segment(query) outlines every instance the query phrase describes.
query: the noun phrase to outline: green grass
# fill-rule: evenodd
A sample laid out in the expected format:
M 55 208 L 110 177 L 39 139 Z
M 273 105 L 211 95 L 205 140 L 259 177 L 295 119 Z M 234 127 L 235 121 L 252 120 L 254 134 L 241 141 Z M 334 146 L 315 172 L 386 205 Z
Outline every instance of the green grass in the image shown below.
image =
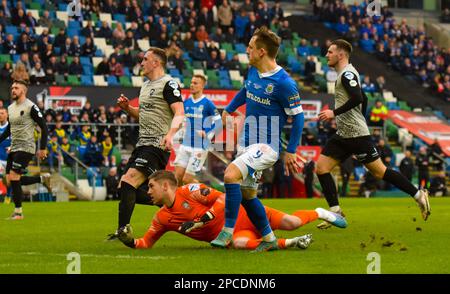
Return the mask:
M 322 232 L 315 227 L 317 223 L 309 224 L 295 231 L 276 231 L 278 237 L 291 237 L 312 232 L 315 242 L 306 250 L 293 249 L 259 254 L 253 254 L 246 251 L 213 249 L 206 243 L 198 242 L 172 232 L 163 236 L 152 250 L 132 250 L 118 242 L 104 242 L 105 236 L 115 228 L 118 202 L 24 203 L 25 220 L 21 221 L 8 221 L 3 219 L 13 211 L 13 205 L 0 204 L 0 273 L 65 273 L 69 262 L 66 257 L 69 252 L 78 252 L 81 256 L 81 273 L 366 273 L 368 252 L 376 252 L 381 255 L 381 273 L 450 273 L 450 252 L 448 248 L 450 232 L 450 198 L 435 198 L 431 201 L 432 215 L 426 223 L 420 218 L 418 209 L 410 198 L 391 199 L 376 198 L 372 199 L 343 199 L 342 203 L 349 222 L 348 229 L 333 228 Z M 323 199 L 303 200 L 263 200 L 266 205 L 289 212 L 299 209 L 310 209 L 327 205 Z M 155 207 L 137 205 L 132 222 L 135 234 L 139 236 L 143 235 L 150 224 Z M 395 242 L 389 247 L 381 245 L 387 241 Z

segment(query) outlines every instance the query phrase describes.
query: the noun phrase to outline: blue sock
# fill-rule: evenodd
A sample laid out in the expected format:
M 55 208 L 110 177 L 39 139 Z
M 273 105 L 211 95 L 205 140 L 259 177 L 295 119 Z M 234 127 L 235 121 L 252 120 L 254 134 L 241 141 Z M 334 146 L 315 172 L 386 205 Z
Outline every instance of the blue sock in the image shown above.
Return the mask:
M 246 211 L 250 219 L 255 226 L 260 232 L 263 237 L 272 232 L 266 213 L 264 206 L 258 198 L 252 198 L 254 199 L 247 200 L 243 199 L 242 204 Z
M 236 184 L 225 184 L 226 197 L 225 202 L 225 228 L 234 228 L 242 199 L 242 194 L 240 188 L 240 184 Z

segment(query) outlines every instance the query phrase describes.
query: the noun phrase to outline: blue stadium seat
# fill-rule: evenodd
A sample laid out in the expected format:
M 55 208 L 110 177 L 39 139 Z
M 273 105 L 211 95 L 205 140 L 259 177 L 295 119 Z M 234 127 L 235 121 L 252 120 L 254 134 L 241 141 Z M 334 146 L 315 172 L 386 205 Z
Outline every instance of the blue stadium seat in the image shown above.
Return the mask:
M 220 80 L 224 80 L 224 79 L 228 80 L 230 79 L 229 76 L 229 72 L 226 70 L 220 70 L 219 73 L 219 78 Z
M 90 65 L 92 64 L 91 61 L 90 57 L 80 57 L 80 63 L 83 65 Z
M 58 6 L 58 10 L 61 11 L 67 11 L 68 4 L 64 3 L 59 3 Z
M 237 43 L 236 45 L 235 43 L 235 48 L 238 53 L 246 53 L 246 47 L 245 45 L 241 43 Z
M 178 78 L 182 77 L 178 69 L 174 68 L 176 69 L 171 69 L 169 70 L 169 74 L 173 77 L 180 77 Z
M 79 37 L 79 41 L 80 45 L 83 45 L 86 41 L 86 37 L 80 35 Z
M 98 48 L 97 48 L 95 53 L 95 57 L 103 57 L 103 55 L 104 55 L 102 50 Z
M 11 34 L 15 36 L 19 34 L 18 29 L 16 26 L 6 26 L 5 29 L 5 33 L 7 34 Z
M 219 83 L 221 88 L 229 89 L 233 87 L 232 86 L 229 80 L 225 79 L 220 79 Z
M 366 171 L 364 167 L 355 167 L 354 172 L 354 174 L 355 180 L 359 181 L 364 175 L 365 177 Z
M 92 75 L 82 75 L 81 78 L 81 84 L 84 85 L 89 86 L 93 85 L 93 82 Z
M 131 77 L 132 76 L 130 71 L 128 67 L 124 66 L 123 71 L 124 69 L 124 75 L 128 77 Z
M 80 34 L 80 29 L 73 28 L 69 28 L 68 27 L 67 32 L 68 37 L 73 38 L 75 36 L 81 35 Z
M 17 61 L 20 59 L 20 55 L 18 54 L 16 54 L 12 56 L 12 59 L 14 64 L 18 62 Z
M 126 23 L 126 16 L 123 14 L 114 14 L 113 16 L 113 20 L 115 20 L 122 23 L 122 24 Z
M 71 20 L 68 23 L 68 27 L 69 29 L 73 28 L 74 29 L 80 29 L 81 27 L 80 22 Z
M 61 54 L 60 55 L 61 51 L 61 48 L 59 47 L 54 47 L 54 49 L 55 55 L 60 56 Z
M 108 85 L 112 86 L 119 85 L 119 83 L 116 77 L 112 75 L 110 75 L 107 77 L 107 81 Z
M 92 65 L 85 64 L 84 66 L 83 64 L 83 73 L 86 75 L 93 75 L 93 69 Z

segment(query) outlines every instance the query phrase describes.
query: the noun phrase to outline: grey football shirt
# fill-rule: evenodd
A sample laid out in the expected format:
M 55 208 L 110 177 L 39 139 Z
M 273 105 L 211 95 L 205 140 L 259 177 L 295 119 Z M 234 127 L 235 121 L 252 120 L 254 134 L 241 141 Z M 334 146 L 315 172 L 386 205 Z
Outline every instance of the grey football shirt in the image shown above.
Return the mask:
M 169 130 L 174 115 L 169 105 L 176 102 L 182 102 L 180 87 L 176 81 L 169 75 L 165 75 L 159 79 L 152 81 L 149 80 L 145 82 L 141 88 L 139 96 L 139 139 L 136 147 L 143 146 L 153 146 L 158 148 L 162 148 L 161 144 L 162 140 Z
M 337 116 L 336 115 L 337 135 L 338 135 L 344 138 L 351 138 L 371 135 L 370 133 L 364 116 L 362 112 L 363 105 L 359 105 L 351 109 Z M 342 83 L 343 78 L 349 80 L 350 86 L 359 86 L 360 82 L 359 72 L 349 63 L 338 76 L 335 89 L 335 107 L 336 109 L 343 105 L 350 100 L 350 95 L 344 87 Z
M 11 152 L 21 151 L 34 154 L 36 150 L 35 137 L 34 139 L 35 122 L 43 122 L 43 117 L 38 107 L 33 102 L 27 99 L 22 103 L 18 105 L 15 101 L 8 107 L 8 111 L 11 137 Z M 43 132 L 43 136 L 47 137 L 47 132 Z M 40 147 L 45 150 L 46 146 L 45 145 Z M 46 145 L 46 138 L 45 143 Z

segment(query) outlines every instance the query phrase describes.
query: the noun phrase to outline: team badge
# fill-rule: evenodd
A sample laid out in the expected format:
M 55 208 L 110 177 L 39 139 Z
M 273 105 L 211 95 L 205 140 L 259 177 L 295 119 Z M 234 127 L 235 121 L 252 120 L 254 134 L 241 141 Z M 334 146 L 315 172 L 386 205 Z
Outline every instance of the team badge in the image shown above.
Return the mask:
M 349 83 L 351 87 L 353 87 L 357 86 L 357 82 L 355 80 L 351 80 Z
M 350 72 L 346 72 L 344 75 L 344 77 L 348 79 L 348 80 L 352 80 L 354 78 L 354 74 Z
M 274 89 L 274 85 L 271 83 L 269 84 L 268 84 L 265 90 L 266 93 L 268 94 L 272 94 Z
M 178 83 L 177 82 L 172 80 L 172 81 L 169 82 L 169 86 L 173 88 L 174 89 L 178 89 Z
M 187 201 L 185 201 L 182 203 L 182 207 L 185 209 L 191 209 L 191 208 Z

